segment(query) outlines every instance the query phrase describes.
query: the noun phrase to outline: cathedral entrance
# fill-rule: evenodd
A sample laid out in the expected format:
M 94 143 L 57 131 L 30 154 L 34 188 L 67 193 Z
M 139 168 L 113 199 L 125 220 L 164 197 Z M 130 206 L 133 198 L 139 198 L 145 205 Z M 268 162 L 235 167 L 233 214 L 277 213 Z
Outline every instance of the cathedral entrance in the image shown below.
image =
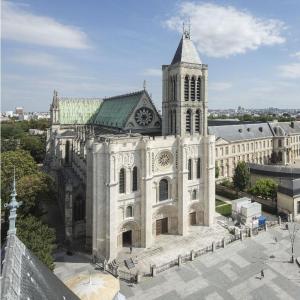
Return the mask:
M 122 243 L 123 247 L 127 247 L 132 246 L 132 230 L 129 230 L 122 233 Z
M 156 235 L 164 234 L 168 233 L 168 218 L 162 218 L 164 219 L 160 219 L 156 221 Z
M 196 212 L 193 212 L 189 214 L 190 218 L 190 225 L 196 225 Z

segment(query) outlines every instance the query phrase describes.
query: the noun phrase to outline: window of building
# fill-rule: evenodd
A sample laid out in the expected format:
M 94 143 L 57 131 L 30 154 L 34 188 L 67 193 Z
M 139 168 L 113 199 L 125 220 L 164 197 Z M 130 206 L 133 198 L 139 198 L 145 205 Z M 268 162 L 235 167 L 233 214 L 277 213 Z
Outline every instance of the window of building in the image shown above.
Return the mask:
M 137 168 L 136 165 L 133 169 L 132 176 L 132 191 L 137 191 L 137 183 L 138 177 L 137 179 L 138 175 L 137 172 Z
M 246 145 L 242 144 L 242 152 L 245 152 L 245 146 Z
M 187 76 L 185 77 L 184 86 L 184 97 L 185 101 L 188 101 L 189 99 L 189 77 Z
M 194 101 L 195 101 L 195 95 L 196 97 L 195 90 L 195 83 L 196 85 L 195 77 L 192 77 L 191 80 L 191 100 Z
M 229 150 L 227 145 L 225 148 L 225 154 L 228 155 L 229 154 Z
M 168 195 L 168 180 L 166 179 L 162 179 L 159 183 L 159 201 L 167 200 L 169 198 Z
M 215 149 L 216 157 L 218 157 L 218 148 Z
M 282 140 L 278 140 L 278 147 L 282 147 Z
M 123 167 L 120 171 L 119 176 L 119 193 L 125 193 L 125 170 Z
M 188 162 L 188 180 L 191 180 L 192 178 L 192 159 L 189 159 Z
M 199 157 L 197 160 L 197 178 L 200 178 L 201 176 L 201 160 Z
M 238 145 L 238 153 L 240 153 L 240 145 Z
M 191 130 L 191 112 L 189 109 L 186 114 L 186 132 L 189 132 L 190 134 Z
M 200 132 L 200 111 L 198 110 L 196 111 L 195 120 L 195 132 Z
M 235 145 L 233 145 L 232 148 L 232 152 L 234 155 L 235 151 Z
M 126 218 L 134 217 L 133 216 L 133 210 L 132 206 L 127 206 L 126 211 Z
M 192 200 L 196 200 L 197 198 L 197 191 L 195 188 L 192 192 Z
M 200 101 L 201 99 L 201 79 L 202 78 L 198 77 L 197 84 L 197 100 Z

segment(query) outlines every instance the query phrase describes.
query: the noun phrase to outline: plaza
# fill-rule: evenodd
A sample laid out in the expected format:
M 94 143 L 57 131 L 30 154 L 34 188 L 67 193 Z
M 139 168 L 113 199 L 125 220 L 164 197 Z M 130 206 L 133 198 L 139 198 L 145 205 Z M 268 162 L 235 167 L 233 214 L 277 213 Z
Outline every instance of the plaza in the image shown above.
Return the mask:
M 125 282 L 121 282 L 121 293 L 125 295 L 128 299 L 162 299 L 166 300 L 189 299 L 207 299 L 211 300 L 232 299 L 299 299 L 300 291 L 300 269 L 297 263 L 291 264 L 289 261 L 291 256 L 290 251 L 290 244 L 288 231 L 277 226 L 254 237 L 233 243 L 226 248 L 218 250 L 217 252 L 204 255 L 191 262 L 184 264 L 179 267 L 175 267 L 163 272 L 156 277 L 148 279 L 136 285 L 131 285 Z M 300 256 L 300 239 L 295 241 L 295 250 L 296 256 Z M 264 278 L 261 278 L 261 270 L 264 270 Z

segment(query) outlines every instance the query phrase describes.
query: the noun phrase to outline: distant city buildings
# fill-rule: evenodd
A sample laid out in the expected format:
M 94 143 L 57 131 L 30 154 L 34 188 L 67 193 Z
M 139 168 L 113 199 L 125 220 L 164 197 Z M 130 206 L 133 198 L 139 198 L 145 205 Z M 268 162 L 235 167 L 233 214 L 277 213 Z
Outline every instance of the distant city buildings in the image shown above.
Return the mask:
M 8 121 L 13 118 L 20 121 L 35 119 L 50 119 L 50 113 L 48 112 L 25 112 L 23 107 L 17 107 L 16 106 L 15 111 L 9 111 L 1 112 L 1 114 L 0 121 L 3 122 Z

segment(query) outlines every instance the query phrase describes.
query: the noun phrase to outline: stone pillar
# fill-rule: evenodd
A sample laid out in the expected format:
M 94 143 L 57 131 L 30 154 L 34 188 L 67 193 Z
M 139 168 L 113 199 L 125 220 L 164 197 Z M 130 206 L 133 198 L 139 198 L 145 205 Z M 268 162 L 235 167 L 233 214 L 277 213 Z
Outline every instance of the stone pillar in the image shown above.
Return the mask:
M 194 250 L 191 250 L 190 255 L 191 258 L 190 258 L 192 262 L 195 258 L 195 254 Z
M 222 240 L 222 245 L 224 249 L 226 246 L 226 239 L 224 237 Z

